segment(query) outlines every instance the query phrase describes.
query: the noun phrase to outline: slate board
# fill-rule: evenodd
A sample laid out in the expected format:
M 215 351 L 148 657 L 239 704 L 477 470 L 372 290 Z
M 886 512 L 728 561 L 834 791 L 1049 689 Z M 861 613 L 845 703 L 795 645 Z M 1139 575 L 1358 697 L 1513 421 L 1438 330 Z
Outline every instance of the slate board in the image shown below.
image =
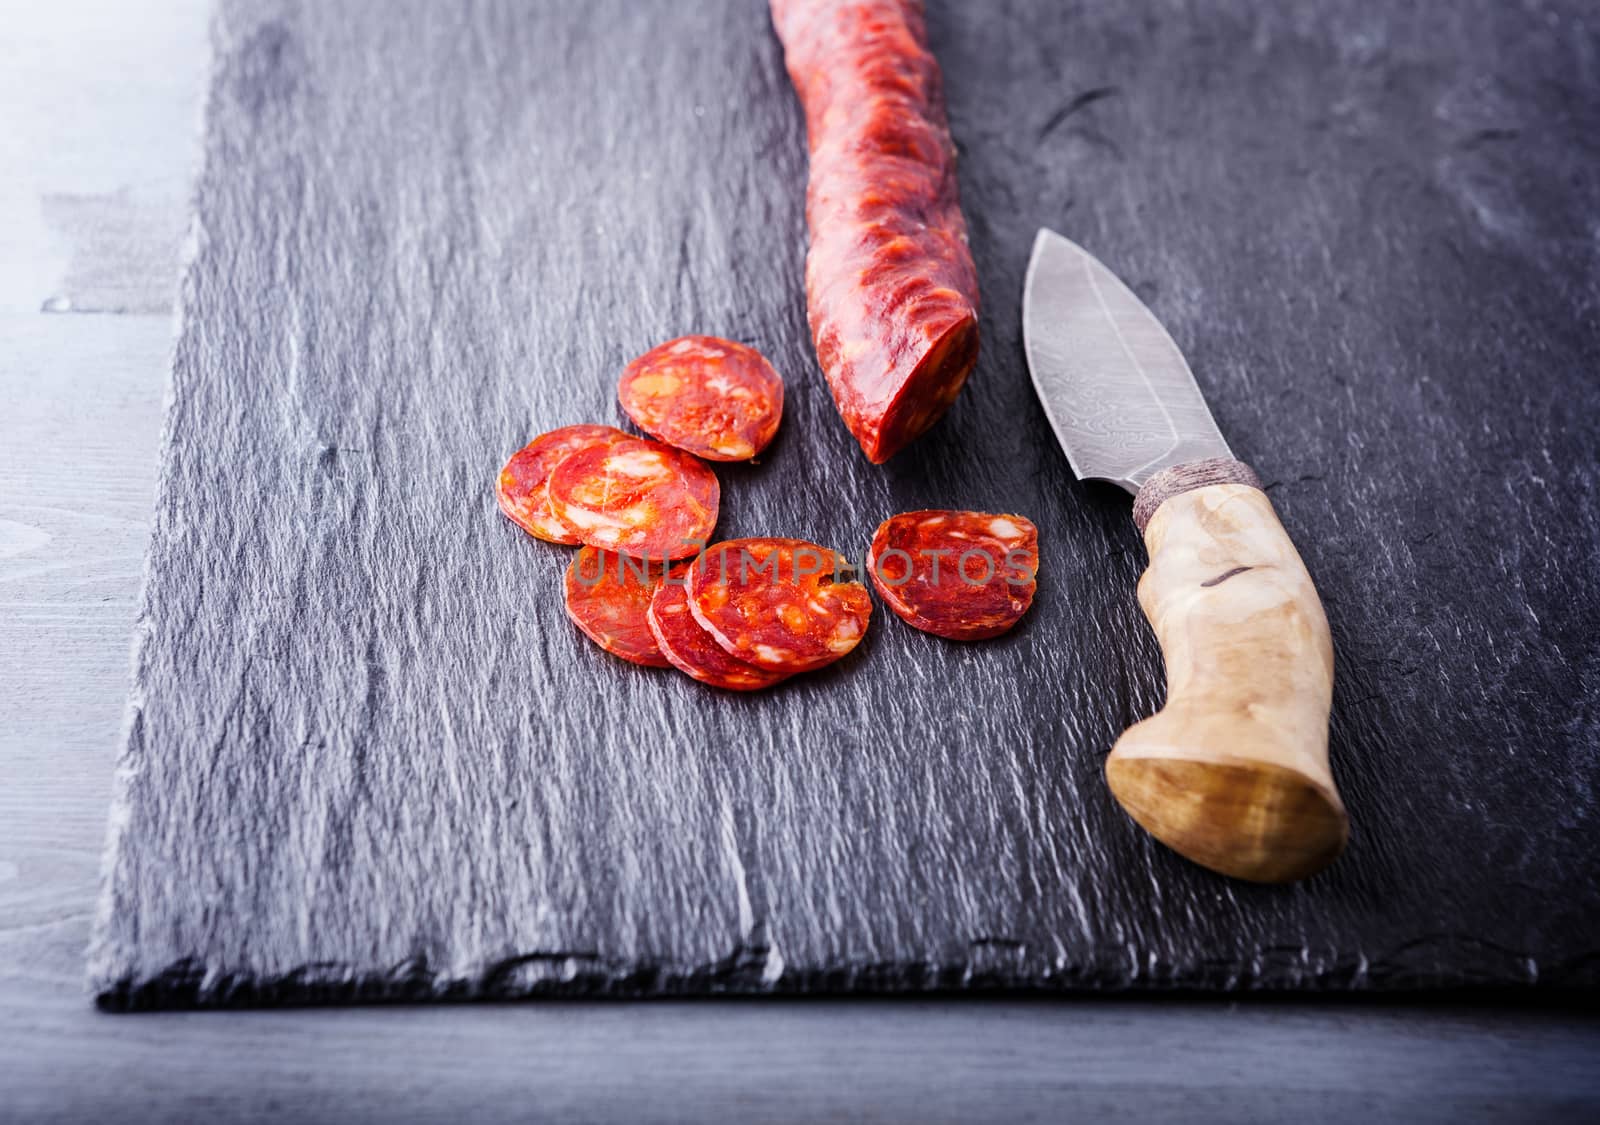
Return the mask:
M 1594 15 L 1581 3 L 1276 4 L 934 3 L 930 35 L 943 66 L 984 305 L 980 367 L 946 422 L 885 468 L 867 465 L 835 414 L 804 330 L 803 125 L 761 2 L 488 4 L 223 0 L 132 695 L 90 978 L 106 1007 L 540 994 L 1025 987 L 1392 988 L 1511 983 L 1593 987 L 1600 976 L 1598 521 L 1600 102 Z M 1030 390 L 1020 345 L 1019 296 L 1031 236 L 1042 223 L 1068 232 L 1128 278 L 1183 345 L 1234 448 L 1257 466 L 1325 597 L 1338 655 L 1332 758 L 1355 828 L 1349 851 L 1326 875 L 1288 889 L 1240 885 L 1192 867 L 1141 835 L 1107 796 L 1101 760 L 1120 730 L 1161 703 L 1161 658 L 1133 597 L 1144 556 L 1122 494 L 1074 482 Z M 884 515 L 927 505 L 1022 511 L 1040 524 L 1045 571 L 1032 615 L 1004 640 L 963 647 L 914 632 L 881 610 L 866 644 L 838 667 L 754 698 L 732 697 L 606 657 L 564 621 L 558 587 L 568 551 L 532 540 L 497 515 L 490 482 L 506 454 L 546 427 L 619 420 L 614 380 L 629 356 L 690 330 L 726 334 L 764 349 L 789 379 L 785 429 L 760 466 L 724 468 L 724 535 L 800 534 L 860 555 Z

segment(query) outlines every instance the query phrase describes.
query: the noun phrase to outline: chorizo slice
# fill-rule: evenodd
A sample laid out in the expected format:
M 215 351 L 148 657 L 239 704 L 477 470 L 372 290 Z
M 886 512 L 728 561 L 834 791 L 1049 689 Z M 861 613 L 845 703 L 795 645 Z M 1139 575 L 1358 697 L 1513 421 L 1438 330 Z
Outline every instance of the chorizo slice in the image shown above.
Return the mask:
M 496 499 L 506 517 L 535 537 L 554 543 L 574 545 L 581 541 L 568 528 L 557 520 L 550 508 L 547 487 L 551 472 L 561 460 L 584 448 L 608 445 L 631 439 L 631 435 L 610 426 L 579 424 L 559 428 L 542 434 L 511 456 L 496 478 Z
M 693 335 L 663 343 L 628 363 L 619 385 L 619 398 L 624 411 L 643 430 L 662 441 L 706 459 L 716 461 L 744 461 L 756 456 L 772 440 L 780 424 L 784 397 L 782 379 L 764 355 L 744 345 L 716 337 Z
M 585 546 L 576 554 L 565 575 L 565 611 L 578 628 L 604 650 L 632 663 L 665 668 L 669 662 L 658 645 L 646 619 L 651 600 L 662 581 L 664 566 Z
M 680 564 L 656 590 L 648 609 L 648 624 L 661 652 L 672 665 L 697 681 L 726 690 L 753 691 L 770 687 L 786 678 L 783 673 L 762 668 L 738 659 L 722 648 L 694 618 L 689 607 L 686 579 L 691 564 Z
M 688 600 L 692 616 L 724 650 L 740 660 L 776 672 L 791 674 L 815 669 L 842 658 L 863 639 L 871 616 L 871 599 L 864 586 L 854 580 L 849 564 L 827 548 L 802 540 L 782 538 L 749 538 L 719 542 L 694 561 L 688 576 Z
M 809 323 L 818 359 L 842 417 L 870 461 L 881 464 L 933 425 L 953 402 L 976 362 L 979 347 L 977 278 L 958 197 L 955 148 L 949 131 L 938 63 L 928 49 L 921 0 L 770 0 L 773 20 L 806 121 L 810 159 L 806 211 L 809 236 L 805 281 Z
M 1029 609 L 1035 593 L 1038 564 L 1038 537 L 1035 525 L 1021 516 L 962 511 L 924 510 L 898 514 L 884 521 L 874 534 L 867 565 L 875 589 L 893 612 L 915 628 L 951 639 L 974 640 L 997 636 L 1013 627 Z
M 551 510 L 560 524 L 583 544 L 640 558 L 667 560 L 692 556 L 705 544 L 718 521 L 719 485 L 711 470 L 688 454 L 659 443 L 637 438 L 614 443 L 583 448 L 558 463 L 550 475 L 548 487 Z

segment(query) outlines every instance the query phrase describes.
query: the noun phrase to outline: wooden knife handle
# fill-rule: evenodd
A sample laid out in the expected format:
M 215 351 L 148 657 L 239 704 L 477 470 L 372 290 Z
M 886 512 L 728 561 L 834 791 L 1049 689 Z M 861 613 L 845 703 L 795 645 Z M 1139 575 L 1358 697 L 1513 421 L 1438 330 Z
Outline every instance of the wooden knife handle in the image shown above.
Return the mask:
M 1251 469 L 1238 461 L 1218 460 L 1185 464 L 1157 475 L 1140 492 L 1135 507 L 1151 560 L 1138 586 L 1139 601 L 1161 644 L 1167 665 L 1168 699 L 1162 711 L 1130 728 L 1116 743 L 1105 765 L 1110 789 L 1132 817 L 1155 837 L 1197 863 L 1234 877 L 1265 882 L 1290 881 L 1316 873 L 1339 855 L 1348 837 L 1347 816 L 1329 770 L 1327 747 L 1334 658 L 1326 617 L 1310 577 Z

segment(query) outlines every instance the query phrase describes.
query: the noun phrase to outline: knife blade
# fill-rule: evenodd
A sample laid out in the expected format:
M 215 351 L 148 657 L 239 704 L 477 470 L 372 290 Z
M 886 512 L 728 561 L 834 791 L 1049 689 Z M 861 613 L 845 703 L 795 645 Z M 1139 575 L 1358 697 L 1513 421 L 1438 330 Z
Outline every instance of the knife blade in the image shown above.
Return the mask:
M 1212 417 L 1184 357 L 1161 324 L 1114 274 L 1090 254 L 1059 234 L 1042 228 L 1036 239 L 1024 287 L 1024 334 L 1031 375 L 1045 412 L 1078 477 L 1111 481 L 1134 493 L 1155 471 L 1188 461 L 1233 456 Z
M 1107 784 L 1135 821 L 1181 855 L 1227 875 L 1263 882 L 1287 881 L 1312 875 L 1336 858 L 1348 840 L 1348 818 L 1329 769 L 1327 746 L 1334 658 L 1326 618 L 1311 578 L 1250 467 L 1233 457 L 1180 350 L 1145 304 L 1096 257 L 1052 230 L 1037 235 L 1024 284 L 1023 333 L 1030 373 L 1047 419 L 1078 477 L 1111 481 L 1135 495 L 1134 515 L 1151 561 L 1137 588 L 1140 604 L 1160 641 L 1167 667 L 1168 697 L 1162 710 L 1123 732 L 1106 760 Z

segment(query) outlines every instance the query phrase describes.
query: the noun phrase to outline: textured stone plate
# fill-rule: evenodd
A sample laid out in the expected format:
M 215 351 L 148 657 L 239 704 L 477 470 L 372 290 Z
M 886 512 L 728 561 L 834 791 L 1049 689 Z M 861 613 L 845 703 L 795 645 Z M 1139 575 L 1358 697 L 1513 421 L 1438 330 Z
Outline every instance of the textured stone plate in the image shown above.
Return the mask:
M 522 994 L 556 990 L 666 991 L 1146 986 L 1358 988 L 1513 982 L 1594 985 L 1600 932 L 1597 520 L 1600 95 L 1586 4 L 1429 3 L 1403 16 L 1377 4 L 935 3 L 930 24 L 945 76 L 985 306 L 980 367 L 946 422 L 886 468 L 868 466 L 837 418 L 811 354 L 801 305 L 803 128 L 762 3 L 309 3 L 223 2 L 126 744 L 91 980 L 108 1006 Z M 1188 865 L 1139 834 L 1106 794 L 1101 758 L 1121 728 L 1160 704 L 1161 660 L 1133 595 L 1144 557 L 1123 495 L 1074 482 L 1033 397 L 1020 350 L 1018 300 L 1032 232 L 1043 223 L 1069 233 L 1130 281 L 1183 345 L 1233 447 L 1258 467 L 1325 597 L 1340 661 L 1331 750 L 1355 829 L 1349 852 L 1327 875 L 1289 889 L 1239 885 Z M 805 535 L 859 556 L 884 515 L 927 505 L 1022 511 L 1040 525 L 1045 571 L 1032 615 L 1004 640 L 961 646 L 914 632 L 884 612 L 852 659 L 759 697 L 732 697 L 606 657 L 562 617 L 564 550 L 532 540 L 497 515 L 490 485 L 503 457 L 538 431 L 573 421 L 619 422 L 615 378 L 628 357 L 683 332 L 721 333 L 763 348 L 789 380 L 785 428 L 759 466 L 722 468 L 725 535 Z

